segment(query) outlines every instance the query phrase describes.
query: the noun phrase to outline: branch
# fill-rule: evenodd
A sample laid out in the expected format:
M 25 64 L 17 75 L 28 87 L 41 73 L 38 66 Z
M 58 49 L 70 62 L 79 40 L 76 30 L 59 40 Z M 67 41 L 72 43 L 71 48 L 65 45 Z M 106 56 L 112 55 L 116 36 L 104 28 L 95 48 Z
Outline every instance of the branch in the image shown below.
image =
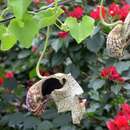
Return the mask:
M 29 13 L 34 14 L 43 10 L 45 10 L 49 8 L 54 7 L 55 2 L 54 4 L 54 2 L 50 4 L 49 5 L 44 7 L 45 8 L 41 8 L 39 9 L 34 11 L 30 11 Z M 15 18 L 15 16 L 12 16 L 5 19 L 1 20 L 0 19 L 0 24 L 3 23 L 7 22 Z M 58 6 L 63 5 L 67 3 L 73 1 L 71 0 L 67 0 L 63 2 L 59 2 L 58 5 L 60 5 Z

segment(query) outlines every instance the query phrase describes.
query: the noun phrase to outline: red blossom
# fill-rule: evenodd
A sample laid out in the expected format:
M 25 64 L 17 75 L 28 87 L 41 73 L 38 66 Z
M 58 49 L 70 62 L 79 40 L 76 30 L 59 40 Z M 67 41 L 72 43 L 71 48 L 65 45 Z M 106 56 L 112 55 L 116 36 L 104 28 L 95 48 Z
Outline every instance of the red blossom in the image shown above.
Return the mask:
M 120 75 L 117 71 L 115 66 L 109 66 L 111 67 L 107 67 L 103 69 L 102 68 L 101 74 L 100 72 L 101 77 L 106 78 L 112 81 L 120 82 L 121 83 L 125 82 L 125 81 Z
M 114 3 L 110 4 L 109 9 L 109 14 L 112 16 L 119 16 L 120 12 L 120 6 L 117 4 L 113 2 Z
M 125 104 L 122 104 L 120 110 L 117 114 L 117 116 L 115 116 L 115 118 L 111 120 L 107 121 L 107 123 L 106 123 L 109 130 L 130 130 L 129 122 L 130 120 L 130 107 L 127 103 L 123 103 Z
M 128 126 L 128 122 L 126 116 L 124 115 L 117 115 L 114 120 L 115 125 L 119 128 L 121 128 L 127 126 Z
M 100 74 L 103 78 L 108 78 L 109 74 L 109 69 L 108 68 L 104 68 L 104 70 L 103 68 Z
M 100 9 L 101 7 L 100 6 L 96 6 L 98 7 L 96 8 L 90 12 L 90 16 L 96 20 L 100 20 Z M 102 6 L 102 15 L 104 18 L 106 15 L 106 10 L 104 6 Z
M 130 11 L 130 5 L 129 4 L 125 4 L 120 10 L 120 19 L 124 21 L 126 17 Z
M 127 115 L 125 114 L 130 114 L 130 106 L 126 103 L 125 103 L 121 105 L 119 114 L 121 115 L 123 114 Z
M 74 17 L 78 19 L 80 19 L 83 15 L 84 9 L 82 7 L 78 6 L 76 7 L 75 7 L 73 11 L 69 12 L 69 14 L 67 14 L 71 17 Z
M 11 70 L 9 73 L 8 71 L 5 75 L 5 78 L 9 78 L 10 79 L 14 77 L 14 74 Z
M 110 130 L 118 130 L 117 126 L 115 125 L 114 120 L 111 120 L 107 121 L 106 125 L 107 123 L 107 128 Z
M 59 33 L 58 31 L 58 36 L 63 39 L 67 37 L 68 36 L 68 32 L 60 31 Z
M 3 84 L 4 80 L 1 76 L 0 79 L 0 86 Z

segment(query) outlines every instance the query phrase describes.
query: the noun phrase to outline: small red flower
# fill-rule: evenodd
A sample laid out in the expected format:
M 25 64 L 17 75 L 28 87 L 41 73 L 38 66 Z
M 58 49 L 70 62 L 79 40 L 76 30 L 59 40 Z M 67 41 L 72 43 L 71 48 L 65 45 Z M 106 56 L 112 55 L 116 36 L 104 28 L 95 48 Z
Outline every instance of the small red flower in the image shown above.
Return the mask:
M 118 130 L 118 129 L 113 120 L 111 120 L 107 121 L 106 125 L 107 123 L 107 128 L 110 130 Z
M 109 74 L 109 69 L 108 68 L 104 68 L 103 70 L 102 68 L 101 74 L 100 72 L 101 77 L 106 78 L 108 78 Z
M 123 6 L 120 11 L 120 19 L 124 21 L 126 17 L 130 11 L 130 5 L 128 4 L 127 4 Z
M 130 130 L 130 124 L 129 126 L 130 118 L 130 107 L 127 103 L 123 103 L 125 104 L 122 104 L 120 110 L 117 114 L 117 116 L 114 116 L 116 117 L 112 120 L 107 121 L 107 123 L 106 123 L 109 130 Z
M 115 66 L 109 66 L 111 67 L 107 67 L 103 69 L 102 68 L 101 74 L 100 72 L 101 77 L 109 79 L 109 80 L 121 83 L 124 83 L 125 81 L 120 75 L 117 71 Z
M 0 86 L 3 84 L 4 80 L 1 76 L 0 79 Z
M 69 13 L 70 18 L 71 17 L 76 17 L 74 18 L 80 19 L 83 15 L 84 9 L 82 7 L 78 6 L 75 8 L 74 9 L 74 10 L 70 12 Z
M 123 127 L 128 126 L 128 122 L 126 116 L 124 115 L 117 115 L 115 118 L 114 122 L 118 128 L 122 128 Z
M 109 9 L 109 14 L 112 16 L 119 16 L 120 12 L 120 6 L 117 4 L 113 2 L 114 3 L 110 4 Z
M 130 114 L 130 105 L 129 105 L 126 103 L 125 103 L 121 105 L 120 110 L 121 110 L 120 113 L 125 114 Z
M 5 78 L 9 78 L 10 79 L 14 77 L 14 73 L 10 71 L 11 72 L 7 72 L 5 75 Z
M 58 31 L 58 36 L 63 39 L 67 37 L 68 36 L 68 32 L 60 31 L 59 33 Z
M 98 7 L 90 12 L 90 16 L 96 20 L 100 20 L 100 9 L 101 7 L 99 5 Z M 106 15 L 106 10 L 104 6 L 102 6 L 102 16 L 105 17 Z

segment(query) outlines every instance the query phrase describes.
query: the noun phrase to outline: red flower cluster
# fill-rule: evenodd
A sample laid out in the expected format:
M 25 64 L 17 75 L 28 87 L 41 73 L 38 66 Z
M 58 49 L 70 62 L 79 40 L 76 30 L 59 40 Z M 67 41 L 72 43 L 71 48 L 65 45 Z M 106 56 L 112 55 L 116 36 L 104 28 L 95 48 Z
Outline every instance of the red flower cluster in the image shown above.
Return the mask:
M 78 6 L 76 7 L 75 7 L 73 11 L 72 11 L 67 14 L 71 17 L 74 17 L 78 19 L 80 19 L 83 15 L 84 9 L 82 7 Z
M 105 78 L 109 79 L 109 80 L 122 83 L 126 81 L 120 76 L 120 75 L 117 71 L 115 66 L 112 66 L 102 69 L 101 74 L 102 77 Z
M 59 32 L 58 33 L 59 38 L 62 38 L 63 39 L 67 37 L 68 36 L 68 32 L 61 31 Z
M 14 77 L 14 74 L 11 70 L 9 73 L 8 71 L 5 75 L 5 79 L 6 78 L 10 79 Z
M 109 14 L 112 16 L 117 16 L 119 19 L 124 21 L 124 20 L 130 11 L 130 5 L 128 4 L 124 4 L 123 7 L 121 7 L 117 4 L 113 3 L 109 6 Z
M 120 110 L 117 115 L 114 119 L 110 120 L 107 122 L 107 126 L 109 130 L 130 130 L 130 104 L 129 106 L 126 102 L 125 104 L 122 104 Z
M 112 16 L 119 16 L 120 12 L 120 6 L 117 4 L 113 2 L 109 7 L 109 14 Z
M 90 16 L 96 20 L 100 20 L 100 9 L 101 7 L 100 6 L 96 6 L 98 7 L 90 12 Z M 106 15 L 106 10 L 104 6 L 102 6 L 102 13 L 103 17 L 107 16 Z
M 130 11 L 130 5 L 128 4 L 124 5 L 120 10 L 120 16 L 119 14 L 120 19 L 124 21 L 124 20 Z
M 113 17 L 116 17 L 121 20 L 124 21 L 124 20 L 129 12 L 130 12 L 130 5 L 129 4 L 125 4 L 124 2 L 123 7 L 121 7 L 117 4 L 113 2 L 114 3 L 110 4 L 110 6 L 108 8 L 108 14 Z M 100 20 L 100 6 L 98 6 L 98 7 L 90 12 L 90 16 L 96 20 Z M 102 9 L 102 14 L 104 18 L 106 15 L 106 10 L 103 6 Z

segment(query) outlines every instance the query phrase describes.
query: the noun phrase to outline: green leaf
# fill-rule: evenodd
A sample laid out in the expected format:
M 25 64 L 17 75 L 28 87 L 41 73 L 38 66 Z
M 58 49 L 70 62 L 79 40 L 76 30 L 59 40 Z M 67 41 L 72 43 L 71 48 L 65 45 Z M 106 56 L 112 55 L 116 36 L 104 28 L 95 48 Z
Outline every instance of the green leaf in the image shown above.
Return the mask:
M 17 80 L 15 78 L 11 78 L 9 79 L 5 79 L 4 81 L 4 85 L 3 83 L 4 88 L 10 88 L 15 89 L 17 86 Z
M 59 50 L 56 54 L 55 52 L 51 58 L 51 64 L 53 68 L 55 65 L 60 65 L 64 60 L 65 59 L 63 53 L 60 53 Z
M 2 25 L 0 25 L 0 41 L 3 34 L 4 33 L 6 32 L 6 27 Z
M 18 55 L 18 59 L 23 59 L 28 57 L 29 55 L 30 57 L 30 51 L 28 50 L 24 50 L 20 51 Z
M 38 126 L 41 122 L 42 121 L 38 120 L 38 118 L 30 116 L 31 117 L 26 117 L 24 121 L 23 126 L 24 127 L 23 130 L 24 130 L 33 129 L 31 128 L 36 129 L 37 126 L 38 128 Z
M 91 107 L 87 109 L 87 113 L 95 112 L 99 107 L 100 109 L 100 104 L 98 103 L 94 103 L 89 106 Z
M 103 35 L 100 34 L 102 33 L 98 33 L 92 37 L 88 39 L 87 40 L 87 48 L 92 52 L 96 53 L 100 50 L 103 45 L 104 42 L 105 44 L 105 39 Z
M 28 7 L 32 1 L 33 0 L 8 0 L 8 6 L 13 12 L 16 18 L 21 19 L 23 18 L 23 16 L 27 10 Z
M 45 27 L 53 24 L 56 23 L 56 19 L 64 12 L 59 6 L 57 9 L 53 8 L 50 8 L 46 10 L 40 12 L 35 15 L 35 18 L 39 21 L 40 27 Z
M 8 50 L 13 47 L 16 43 L 17 40 L 16 39 L 15 35 L 9 32 L 7 32 L 3 33 L 3 35 L 1 37 L 1 45 L 0 49 L 4 51 Z
M 22 98 L 23 94 L 24 96 L 24 91 L 25 89 L 23 85 L 18 85 L 18 86 L 15 90 L 14 88 L 15 95 L 19 97 L 20 98 Z
M 94 20 L 90 17 L 86 15 L 86 16 L 83 17 L 81 22 L 78 23 L 77 19 L 75 18 L 70 17 L 66 19 L 65 23 L 68 27 L 71 35 L 78 43 L 80 43 L 86 38 L 92 34 L 94 27 Z
M 123 88 L 127 89 L 125 90 L 130 90 L 130 84 L 126 83 L 127 84 L 123 85 Z
M 59 39 L 56 39 L 51 42 L 52 44 L 51 43 L 52 48 L 56 51 L 54 52 L 58 52 L 59 49 L 62 48 L 63 44 Z
M 24 22 L 23 26 L 20 26 L 19 22 L 22 22 L 16 19 L 12 20 L 9 26 L 9 30 L 16 36 L 17 40 L 19 40 L 20 43 L 22 47 L 29 48 L 31 46 L 32 42 L 32 41 L 34 37 L 38 32 L 39 28 L 39 26 L 36 19 L 32 18 L 34 17 L 30 15 L 26 15 L 25 17 L 24 15 L 23 24 Z
M 9 123 L 9 125 L 14 124 L 12 125 L 17 125 L 24 121 L 25 118 L 23 114 L 19 112 L 17 112 L 12 114 L 6 115 L 0 120 L 1 125 L 2 124 Z
M 73 64 L 68 64 L 70 65 L 66 66 L 65 71 L 65 73 L 70 73 L 75 77 L 73 78 L 77 78 L 80 74 L 80 71 L 78 67 L 77 66 Z
M 53 121 L 54 128 L 55 127 L 60 127 L 70 124 L 71 120 L 71 118 L 70 114 L 61 114 L 63 115 L 58 115 Z
M 119 85 L 115 85 L 111 86 L 111 91 L 116 95 L 118 95 L 121 89 L 121 86 Z
M 29 78 L 31 79 L 37 76 L 36 69 L 37 68 L 33 68 L 29 73 Z
M 90 82 L 88 86 L 89 88 L 93 88 L 95 91 L 101 88 L 103 88 L 101 87 L 105 84 L 105 80 L 96 79 L 98 80 L 90 81 Z
M 56 110 L 52 108 L 53 109 L 46 110 L 43 114 L 43 119 L 46 120 L 51 120 L 55 118 L 56 118 L 56 117 L 58 114 Z
M 65 126 L 61 127 L 61 129 L 59 130 L 76 130 L 75 126 Z
M 122 61 L 115 64 L 115 65 L 117 69 L 118 72 L 121 73 L 124 71 L 128 70 L 130 66 L 130 61 L 125 61 L 127 62 Z
M 44 121 L 38 125 L 38 126 L 37 130 L 49 130 L 53 128 L 53 124 L 49 121 L 45 121 L 47 120 Z
M 93 90 L 92 89 L 89 93 L 91 99 L 93 99 L 97 101 L 101 100 L 100 99 L 100 96 L 98 91 Z

